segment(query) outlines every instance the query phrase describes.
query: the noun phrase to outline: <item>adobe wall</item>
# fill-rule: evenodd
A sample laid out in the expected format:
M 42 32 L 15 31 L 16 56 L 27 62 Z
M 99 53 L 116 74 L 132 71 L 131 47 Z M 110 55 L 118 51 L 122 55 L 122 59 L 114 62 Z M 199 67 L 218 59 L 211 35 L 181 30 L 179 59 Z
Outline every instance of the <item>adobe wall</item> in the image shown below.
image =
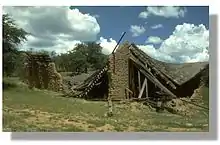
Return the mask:
M 28 84 L 30 89 L 34 87 L 40 89 L 46 89 L 55 91 L 60 92 L 58 91 L 63 91 L 63 86 L 62 77 L 56 70 L 55 63 L 50 60 L 49 56 L 33 55 L 28 55 L 27 58 L 25 65 L 24 63 L 24 68 L 26 73 L 23 74 L 25 75 L 24 78 L 25 80 Z
M 125 88 L 129 88 L 129 82 L 128 65 L 128 59 L 130 54 L 129 51 L 129 45 L 131 45 L 127 42 L 126 42 L 123 44 L 116 50 L 115 55 L 115 74 L 113 71 L 114 67 L 113 65 L 114 63 L 113 56 L 112 54 L 109 58 L 109 73 L 111 73 L 111 80 L 109 90 L 109 97 L 111 97 L 113 99 L 125 99 Z

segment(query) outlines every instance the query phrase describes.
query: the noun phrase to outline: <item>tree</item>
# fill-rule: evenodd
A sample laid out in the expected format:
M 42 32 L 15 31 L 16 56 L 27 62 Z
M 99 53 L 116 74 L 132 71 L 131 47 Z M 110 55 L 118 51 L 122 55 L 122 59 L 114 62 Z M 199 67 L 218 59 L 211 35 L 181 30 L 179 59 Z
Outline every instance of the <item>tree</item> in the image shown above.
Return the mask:
M 79 44 L 73 49 L 73 53 L 77 53 L 79 54 L 75 56 L 78 57 L 83 57 L 86 59 L 84 60 L 87 65 L 85 66 L 89 66 L 89 64 L 91 68 L 95 69 L 99 69 L 104 66 L 104 65 L 106 61 L 107 56 L 102 53 L 102 49 L 103 49 L 100 45 L 95 42 L 89 42 L 85 43 Z
M 87 42 L 86 45 L 87 43 L 88 57 L 88 62 L 92 64 L 92 66 L 94 69 L 98 69 L 102 68 L 105 64 L 107 56 L 102 53 L 102 49 L 104 49 L 100 46 L 101 45 L 94 42 Z
M 68 71 L 81 73 L 83 72 L 88 73 L 86 72 L 90 69 L 99 69 L 103 67 L 104 66 L 107 59 L 107 56 L 102 53 L 102 47 L 98 44 L 94 42 L 89 42 L 85 43 L 80 43 L 76 45 L 73 49 L 66 54 L 62 54 L 58 56 L 55 56 L 54 59 L 58 68 L 63 71 Z
M 16 59 L 19 54 L 17 49 L 18 45 L 27 40 L 26 36 L 29 34 L 24 30 L 16 25 L 14 20 L 7 14 L 3 14 L 3 43 L 2 41 L 3 49 L 3 70 L 4 75 L 8 75 L 6 76 L 13 74 L 15 67 L 16 63 Z
M 16 49 L 19 44 L 22 44 L 20 43 L 27 40 L 26 36 L 30 33 L 27 33 L 24 29 L 20 28 L 16 25 L 14 20 L 7 14 L 3 14 L 3 54 L 4 54 L 8 52 L 16 51 L 18 49 Z
M 75 48 L 71 51 L 69 53 L 70 69 L 71 71 L 80 73 L 83 72 L 87 73 L 89 65 L 87 60 L 88 54 L 87 46 L 84 44 L 77 44 Z

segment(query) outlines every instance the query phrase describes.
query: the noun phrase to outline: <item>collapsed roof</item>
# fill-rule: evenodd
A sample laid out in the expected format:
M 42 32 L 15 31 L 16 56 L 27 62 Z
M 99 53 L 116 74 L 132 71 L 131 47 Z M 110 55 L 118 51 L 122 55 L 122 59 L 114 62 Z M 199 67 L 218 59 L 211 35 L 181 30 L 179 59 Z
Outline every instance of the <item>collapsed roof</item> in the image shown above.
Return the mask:
M 154 68 L 163 75 L 168 78 L 175 83 L 179 85 L 181 85 L 185 83 L 192 78 L 201 71 L 207 67 L 209 63 L 208 62 L 204 62 L 186 63 L 176 64 L 172 63 L 168 63 L 157 60 L 149 56 L 135 45 L 136 44 L 131 44 L 132 47 L 130 47 L 131 52 L 135 57 L 139 59 L 144 63 Z
M 177 88 L 183 86 L 192 79 L 204 70 L 208 68 L 208 62 L 185 63 L 183 64 L 173 64 L 159 61 L 149 56 L 141 50 L 134 44 L 129 45 L 130 54 L 131 52 L 130 59 L 132 60 L 138 65 L 139 65 L 141 69 L 145 71 L 145 72 L 149 72 L 145 66 L 147 66 L 155 72 L 147 77 L 158 75 L 163 79 L 167 81 L 166 82 L 169 86 L 175 90 Z M 106 82 L 106 78 L 104 79 L 103 79 L 105 75 L 106 75 L 108 70 L 108 66 L 107 65 L 101 69 L 97 71 L 89 77 L 81 84 L 77 86 L 74 90 L 79 92 L 80 93 L 74 95 L 74 97 L 84 97 L 88 95 L 95 87 L 99 87 L 104 84 L 102 82 Z M 162 88 L 165 88 L 168 92 L 169 93 L 171 91 L 162 85 Z M 145 73 L 145 76 L 149 74 Z M 159 81 L 159 86 L 161 86 L 160 83 Z

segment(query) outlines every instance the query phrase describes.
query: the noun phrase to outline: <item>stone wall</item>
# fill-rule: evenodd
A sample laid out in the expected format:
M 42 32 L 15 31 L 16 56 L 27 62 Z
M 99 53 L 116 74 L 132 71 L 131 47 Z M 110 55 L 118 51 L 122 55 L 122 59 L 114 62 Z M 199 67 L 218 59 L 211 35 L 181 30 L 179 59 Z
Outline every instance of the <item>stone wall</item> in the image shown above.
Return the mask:
M 129 88 L 129 84 L 128 63 L 128 59 L 130 54 L 129 51 L 129 44 L 130 43 L 126 42 L 120 46 L 116 51 L 114 57 L 112 54 L 109 58 L 109 71 L 111 74 L 111 82 L 109 90 L 109 97 L 111 97 L 113 99 L 125 99 L 125 88 Z M 114 61 L 115 63 L 115 73 L 114 70 Z M 115 57 L 115 62 L 114 60 Z
M 26 61 L 27 61 L 24 65 L 24 72 L 25 70 L 24 76 L 25 82 L 27 82 L 30 89 L 32 88 L 45 89 L 51 90 L 56 92 L 63 91 L 63 82 L 62 77 L 56 70 L 55 63 L 49 60 L 46 60 L 41 56 L 35 55 L 30 55 Z M 49 59 L 49 55 L 48 58 Z

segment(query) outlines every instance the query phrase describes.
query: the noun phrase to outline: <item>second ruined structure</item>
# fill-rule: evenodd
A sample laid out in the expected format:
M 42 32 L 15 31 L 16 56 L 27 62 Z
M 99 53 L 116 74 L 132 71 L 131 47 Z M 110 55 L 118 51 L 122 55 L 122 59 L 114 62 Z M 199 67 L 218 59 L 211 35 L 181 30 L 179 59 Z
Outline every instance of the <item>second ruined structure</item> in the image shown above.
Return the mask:
M 157 102 L 158 100 L 163 101 L 168 101 L 175 98 L 182 98 L 192 96 L 194 92 L 201 84 L 201 79 L 204 73 L 204 72 L 208 72 L 209 65 L 208 62 L 187 63 L 181 64 L 174 64 L 162 62 L 150 57 L 136 46 L 135 44 L 130 44 L 126 42 L 117 49 L 115 53 L 110 55 L 108 64 L 100 70 L 97 71 L 83 82 L 82 84 L 74 88 L 74 93 L 73 97 L 78 97 L 90 99 L 98 98 L 101 99 L 106 98 L 104 99 L 111 98 L 112 100 L 135 99 L 145 99 Z

